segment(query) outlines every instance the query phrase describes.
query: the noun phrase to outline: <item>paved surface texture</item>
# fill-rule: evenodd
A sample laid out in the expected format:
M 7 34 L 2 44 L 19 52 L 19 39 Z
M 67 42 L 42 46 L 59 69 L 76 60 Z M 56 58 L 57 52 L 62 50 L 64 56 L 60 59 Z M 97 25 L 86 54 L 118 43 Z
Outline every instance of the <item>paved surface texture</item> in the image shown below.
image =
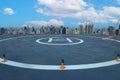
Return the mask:
M 120 43 L 118 42 L 117 42 L 109 40 L 106 39 L 102 40 L 102 37 L 88 36 L 68 35 L 62 35 L 64 36 L 58 35 L 40 35 L 42 36 L 37 35 L 35 36 L 30 36 L 20 37 L 8 40 L 2 41 L 0 43 L 0 55 L 2 58 L 2 54 L 6 54 L 6 58 L 13 61 L 31 64 L 50 65 L 60 65 L 61 59 L 64 59 L 65 61 L 65 65 L 70 65 L 87 64 L 96 63 L 113 60 L 115 59 L 117 54 L 120 53 L 120 47 L 119 49 Z M 42 70 L 28 69 L 15 67 L 2 64 L 0 64 L 0 80 L 45 80 L 90 80 L 120 80 L 120 75 L 119 77 L 120 71 L 120 64 L 115 65 L 107 67 L 97 68 L 92 69 L 76 70 L 71 70 L 65 71 L 67 70 L 63 70 L 57 71 L 59 70 L 54 71 L 50 70 Z M 50 43 L 72 43 L 66 40 L 66 38 L 68 38 L 74 42 L 77 42 L 77 40 L 73 40 L 73 38 L 76 38 L 84 40 L 84 42 L 80 44 L 72 45 L 50 45 L 40 44 L 36 42 L 37 39 L 41 39 L 39 38 L 49 38 L 41 41 L 43 42 Z M 112 39 L 120 40 L 120 37 L 112 37 Z M 48 42 L 50 37 L 51 38 L 54 40 L 52 41 Z M 53 37 L 54 37 L 60 38 L 60 42 L 59 40 L 55 38 L 55 40 Z

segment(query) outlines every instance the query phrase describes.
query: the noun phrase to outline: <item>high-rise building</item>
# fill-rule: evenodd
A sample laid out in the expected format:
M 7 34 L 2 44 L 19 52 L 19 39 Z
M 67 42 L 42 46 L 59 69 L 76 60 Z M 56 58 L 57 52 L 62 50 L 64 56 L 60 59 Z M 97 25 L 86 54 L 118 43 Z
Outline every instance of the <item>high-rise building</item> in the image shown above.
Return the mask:
M 83 24 L 80 24 L 79 27 L 79 33 L 82 34 L 84 33 L 83 28 Z
M 115 30 L 113 26 L 109 26 L 108 28 L 108 32 L 110 36 L 114 36 L 115 34 Z
M 63 28 L 63 26 L 60 26 L 60 34 L 62 34 Z
M 23 34 L 29 34 L 30 29 L 29 26 L 24 26 L 23 29 Z
M 6 34 L 5 33 L 5 28 L 0 28 L 0 35 Z
M 62 32 L 62 34 L 66 34 L 66 29 L 67 28 L 63 27 Z
M 87 35 L 88 34 L 88 30 L 89 24 L 87 22 L 85 25 L 85 34 Z
M 50 34 L 48 33 L 53 34 L 57 34 L 56 29 L 56 27 L 55 26 L 51 26 L 50 29 L 50 31 L 46 30 L 49 32 L 46 34 Z
M 117 36 L 119 35 L 119 29 L 115 30 L 116 37 Z
M 23 30 L 20 26 L 19 30 L 19 34 L 23 34 Z
M 101 28 L 103 29 L 100 29 L 100 35 L 106 35 L 106 33 L 105 28 Z
M 120 28 L 120 23 L 119 25 L 119 30 Z
M 35 31 L 34 27 L 31 27 L 29 31 L 29 34 L 35 34 L 35 32 L 33 31 Z
M 89 23 L 86 23 L 85 26 L 85 33 L 86 35 L 91 34 L 93 34 L 94 30 L 94 28 L 93 24 Z
M 66 29 L 66 34 L 69 34 L 69 30 L 70 31 L 68 26 Z
M 80 34 L 80 30 L 77 28 L 74 29 L 74 34 Z
M 94 25 L 92 24 L 90 24 L 90 34 L 93 34 L 94 30 Z
M 94 32 L 94 26 L 91 22 L 90 27 L 90 34 L 93 34 Z
M 55 27 L 55 34 L 60 34 L 60 28 L 59 27 Z
M 38 26 L 36 29 L 36 34 L 40 34 L 40 28 Z
M 120 35 L 120 25 L 119 23 L 118 35 Z
M 40 29 L 40 34 L 44 34 L 44 28 L 43 25 Z

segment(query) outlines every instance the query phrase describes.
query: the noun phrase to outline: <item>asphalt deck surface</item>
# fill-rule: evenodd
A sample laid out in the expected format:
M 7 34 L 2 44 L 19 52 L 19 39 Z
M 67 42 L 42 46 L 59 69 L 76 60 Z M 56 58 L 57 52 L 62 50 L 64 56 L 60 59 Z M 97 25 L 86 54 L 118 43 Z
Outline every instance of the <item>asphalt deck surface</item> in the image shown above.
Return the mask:
M 39 35 L 35 35 L 33 36 L 18 37 L 16 38 L 0 42 L 0 55 L 2 58 L 2 54 L 6 54 L 6 58 L 9 60 L 25 63 L 33 64 L 50 65 L 60 65 L 61 59 L 64 59 L 65 61 L 65 65 L 87 64 L 94 63 L 102 62 L 107 61 L 113 60 L 115 59 L 117 54 L 120 53 L 120 47 L 119 49 L 120 43 L 108 40 L 102 40 L 102 37 L 100 38 L 93 36 L 88 36 L 68 35 L 43 35 L 45 36 Z M 120 80 L 120 64 L 107 67 L 97 68 L 92 69 L 76 70 L 67 70 L 56 71 L 48 70 L 38 70 L 21 68 L 0 64 L 0 80 Z M 46 38 L 41 40 L 41 42 L 49 43 L 48 42 L 49 38 L 51 38 L 52 36 L 53 40 L 51 43 L 59 44 L 70 43 L 65 39 L 68 38 L 70 39 L 74 42 L 72 43 L 77 42 L 79 41 L 73 38 L 75 38 L 84 40 L 84 42 L 80 44 L 72 45 L 49 45 L 41 44 L 36 42 L 37 39 Z M 110 37 L 117 40 L 120 40 L 120 37 Z

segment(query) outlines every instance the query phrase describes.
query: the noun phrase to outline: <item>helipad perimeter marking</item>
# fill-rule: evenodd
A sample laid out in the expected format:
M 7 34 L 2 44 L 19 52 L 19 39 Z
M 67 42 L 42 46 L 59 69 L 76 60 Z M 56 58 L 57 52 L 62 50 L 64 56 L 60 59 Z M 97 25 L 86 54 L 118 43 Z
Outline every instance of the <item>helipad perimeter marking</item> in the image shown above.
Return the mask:
M 9 60 L 6 61 L 8 62 L 3 63 L 5 62 L 0 62 L 1 64 L 3 64 L 17 67 L 24 68 L 33 69 L 48 70 L 61 70 L 59 65 L 42 65 L 30 64 L 17 62 Z M 116 62 L 116 60 L 112 60 L 110 61 L 103 62 L 97 63 L 88 64 L 74 65 L 66 65 L 65 68 L 66 66 L 65 70 L 71 70 L 86 69 L 97 68 L 110 66 L 120 64 L 120 62 Z M 16 37 L 14 38 L 9 38 L 1 40 L 0 41 L 0 42 L 9 40 L 14 39 L 21 38 L 23 37 Z M 117 42 L 120 42 L 119 40 L 111 39 L 107 39 L 109 40 Z M 0 61 L 2 60 L 0 57 Z
M 71 39 L 75 39 L 79 41 L 78 42 L 74 42 L 74 43 L 71 41 L 70 40 L 70 38 L 68 42 L 70 43 L 51 43 L 41 42 L 41 40 L 47 39 L 49 38 L 39 38 L 41 39 L 37 39 L 36 42 L 41 44 L 50 45 L 71 45 L 80 44 L 84 42 L 84 40 L 77 38 L 71 38 Z
M 117 42 L 120 42 L 119 40 L 117 40 L 109 38 L 102 38 L 102 40 L 109 40 Z
M 45 70 L 61 70 L 60 67 L 60 65 L 44 65 L 30 64 L 17 62 L 9 60 L 6 61 L 8 62 L 0 62 L 1 64 L 3 64 L 16 67 L 23 68 L 32 69 Z M 110 61 L 103 62 L 97 63 L 88 64 L 74 65 L 65 65 L 65 69 L 63 70 L 75 70 L 84 69 L 88 69 L 97 68 L 110 66 L 120 64 L 119 62 L 116 62 L 116 60 L 112 60 Z M 0 61 L 2 60 L 0 57 Z

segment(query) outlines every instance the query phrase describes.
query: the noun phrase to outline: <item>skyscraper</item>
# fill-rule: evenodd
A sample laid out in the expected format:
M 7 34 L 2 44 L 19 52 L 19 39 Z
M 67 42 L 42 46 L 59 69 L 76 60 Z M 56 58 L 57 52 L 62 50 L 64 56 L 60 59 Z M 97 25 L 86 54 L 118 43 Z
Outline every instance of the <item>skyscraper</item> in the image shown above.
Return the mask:
M 85 25 L 85 34 L 88 35 L 88 30 L 89 24 L 87 22 Z
M 63 28 L 63 26 L 60 26 L 60 34 L 62 34 Z
M 68 26 L 66 29 L 66 34 L 70 34 L 70 30 Z
M 66 34 L 66 29 L 67 28 L 63 27 L 62 32 L 62 34 Z
M 115 30 L 116 37 L 117 36 L 119 35 L 119 29 Z
M 85 26 L 85 33 L 86 35 L 91 34 L 93 34 L 94 30 L 94 27 L 92 23 L 86 23 Z
M 88 31 L 89 29 L 88 33 L 90 34 L 93 34 L 94 30 L 94 27 L 92 23 L 89 23 L 89 28 Z
M 80 34 L 80 32 L 78 28 L 75 28 L 74 30 L 74 34 Z
M 108 32 L 110 36 L 114 36 L 115 34 L 115 30 L 113 26 L 109 26 L 108 28 Z
M 120 35 L 120 25 L 119 23 L 118 35 Z
M 83 31 L 83 24 L 80 24 L 79 26 L 79 30 L 80 34 L 81 34 L 85 33 Z
M 120 28 L 120 23 L 119 25 L 119 30 Z
M 5 32 L 5 28 L 0 28 L 0 35 L 3 35 Z

